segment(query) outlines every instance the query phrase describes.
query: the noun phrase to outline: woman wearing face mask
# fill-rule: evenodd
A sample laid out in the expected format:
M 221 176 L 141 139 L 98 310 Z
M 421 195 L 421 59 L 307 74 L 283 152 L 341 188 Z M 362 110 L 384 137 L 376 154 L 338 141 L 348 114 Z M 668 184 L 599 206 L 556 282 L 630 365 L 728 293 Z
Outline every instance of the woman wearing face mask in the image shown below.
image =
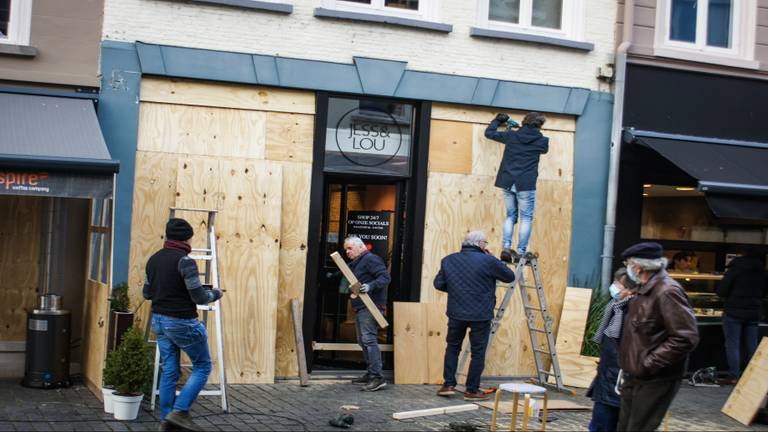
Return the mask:
M 618 363 L 618 347 L 623 325 L 623 317 L 628 303 L 632 296 L 632 291 L 637 285 L 628 277 L 626 268 L 620 268 L 614 275 L 614 281 L 609 288 L 611 299 L 607 305 L 598 329 L 593 338 L 595 342 L 601 345 L 601 351 L 597 374 L 586 395 L 594 401 L 593 415 L 589 425 L 589 432 L 617 431 L 621 400 L 615 389 L 620 369 Z

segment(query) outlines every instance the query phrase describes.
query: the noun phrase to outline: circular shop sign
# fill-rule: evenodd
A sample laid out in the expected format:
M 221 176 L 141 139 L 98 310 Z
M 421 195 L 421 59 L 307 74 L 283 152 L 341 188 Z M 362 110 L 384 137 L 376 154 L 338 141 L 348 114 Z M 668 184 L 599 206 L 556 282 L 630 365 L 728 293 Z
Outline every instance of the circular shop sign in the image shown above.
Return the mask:
M 400 126 L 396 120 L 389 112 L 373 107 L 368 107 L 363 111 L 380 113 L 392 120 L 390 125 L 374 121 L 362 121 L 352 120 L 355 114 L 365 117 L 359 108 L 354 108 L 346 112 L 337 122 L 335 139 L 337 147 L 342 156 L 353 164 L 368 167 L 375 167 L 385 164 L 393 159 L 398 153 L 402 144 L 402 135 Z M 350 137 L 340 137 L 339 133 L 346 120 L 348 127 L 344 130 L 349 130 Z M 376 156 L 382 159 L 373 163 L 364 161 L 365 156 Z M 396 131 L 397 135 L 397 146 L 387 142 Z M 340 142 L 345 142 L 358 151 L 344 150 Z M 388 150 L 388 147 L 394 147 L 394 151 Z M 397 131 L 390 130 L 391 128 Z

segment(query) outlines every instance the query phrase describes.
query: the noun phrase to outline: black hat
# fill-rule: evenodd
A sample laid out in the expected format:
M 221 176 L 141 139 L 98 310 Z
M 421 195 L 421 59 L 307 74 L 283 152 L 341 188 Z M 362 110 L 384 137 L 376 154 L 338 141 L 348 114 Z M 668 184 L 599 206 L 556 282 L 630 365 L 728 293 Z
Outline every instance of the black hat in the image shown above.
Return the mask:
M 192 227 L 186 220 L 178 218 L 171 218 L 166 225 L 166 240 L 183 240 L 181 241 L 189 240 L 193 236 L 194 232 Z
M 631 246 L 622 252 L 621 257 L 623 259 L 631 258 L 658 259 L 663 257 L 663 247 L 659 244 L 655 242 L 643 242 Z

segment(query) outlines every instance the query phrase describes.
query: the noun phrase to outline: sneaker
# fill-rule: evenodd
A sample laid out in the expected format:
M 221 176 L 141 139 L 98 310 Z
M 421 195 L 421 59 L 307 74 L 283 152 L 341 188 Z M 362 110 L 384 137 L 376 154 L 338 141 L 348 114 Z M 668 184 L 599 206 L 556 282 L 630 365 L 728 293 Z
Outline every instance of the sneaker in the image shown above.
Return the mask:
M 173 410 L 166 416 L 165 421 L 171 425 L 182 429 L 186 431 L 202 431 L 190 417 L 188 412 Z
M 364 391 L 371 392 L 379 390 L 387 385 L 383 378 L 373 378 L 361 389 Z
M 363 385 L 367 384 L 370 380 L 370 377 L 367 373 L 350 381 L 352 384 Z
M 521 255 L 523 255 L 528 262 L 534 258 L 538 258 L 538 253 L 529 252 L 525 252 Z
M 455 390 L 454 386 L 450 386 L 444 385 L 438 390 L 437 395 L 440 396 L 444 396 L 446 397 L 454 395 L 456 393 Z
M 483 401 L 488 399 L 490 395 L 478 390 L 479 391 L 471 392 L 466 392 L 463 394 L 465 402 L 466 401 Z
M 512 263 L 512 254 L 511 256 L 512 251 L 508 248 L 504 248 L 501 252 L 500 256 L 500 260 L 507 263 Z

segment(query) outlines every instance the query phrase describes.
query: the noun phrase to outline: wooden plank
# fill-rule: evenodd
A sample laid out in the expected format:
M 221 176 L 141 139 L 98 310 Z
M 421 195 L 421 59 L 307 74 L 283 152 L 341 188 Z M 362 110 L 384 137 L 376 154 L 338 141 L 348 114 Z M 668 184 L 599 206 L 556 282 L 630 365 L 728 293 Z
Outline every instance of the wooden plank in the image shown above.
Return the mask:
M 388 323 L 379 310 L 367 294 L 363 293 L 353 293 L 359 297 L 370 312 L 381 328 L 387 328 Z M 351 286 L 356 284 L 358 281 L 354 274 L 337 252 L 333 252 L 330 256 L 334 261 L 349 282 Z
M 39 282 L 42 227 L 42 217 L 46 198 L 8 195 L 0 195 L 0 251 L 4 251 L 0 256 L 0 327 L 2 331 L 1 341 L 24 341 L 26 337 L 27 318 L 26 309 L 34 307 L 37 303 L 37 290 Z
M 313 156 L 314 134 L 314 116 L 309 115 L 280 113 L 270 112 L 266 114 L 266 158 L 270 160 L 296 162 L 311 163 Z
M 483 135 L 487 125 L 473 124 L 472 161 L 472 174 L 479 175 L 496 176 L 503 153 L 505 147 L 502 143 L 488 139 Z
M 428 374 L 429 364 L 428 353 L 425 349 L 426 325 L 423 304 L 411 302 L 395 302 L 393 306 L 394 316 L 393 328 L 394 350 L 394 374 L 395 384 L 424 384 L 429 382 Z
M 352 343 L 321 343 L 312 341 L 312 345 L 313 351 L 362 351 L 362 348 L 358 344 Z M 378 344 L 380 351 L 385 352 L 390 352 L 394 351 L 393 344 Z
M 581 352 L 592 293 L 592 289 L 567 287 L 557 337 L 556 344 L 563 385 L 582 388 L 588 388 L 594 377 L 596 370 L 596 359 L 580 355 Z
M 266 112 L 198 106 L 176 105 L 144 102 L 140 105 L 139 138 L 137 144 L 138 150 L 218 157 L 265 158 L 267 116 Z
M 307 367 L 304 346 L 304 341 L 302 329 L 302 316 L 298 299 L 291 299 L 291 306 L 294 328 L 296 351 L 299 372 L 300 384 L 302 386 L 307 386 L 309 382 L 309 376 L 307 371 Z
M 433 408 L 418 410 L 393 413 L 392 417 L 397 420 L 436 415 L 449 414 L 461 412 L 471 411 L 479 409 L 478 405 L 474 404 L 464 404 L 462 405 L 455 405 L 447 407 Z
M 751 424 L 758 410 L 762 405 L 768 392 L 768 337 L 763 337 L 761 342 L 751 359 L 746 369 L 739 380 L 722 409 L 723 413 L 733 418 L 748 427 Z
M 555 180 L 560 181 L 573 182 L 574 141 L 574 133 L 570 132 L 554 131 L 545 131 L 545 135 L 549 137 L 549 149 L 548 153 L 541 155 L 538 180 Z
M 446 306 L 441 303 L 427 303 L 422 306 L 426 320 L 425 342 L 427 357 L 427 384 L 444 384 L 443 373 L 444 359 L 446 347 L 446 336 L 448 324 L 448 318 L 446 315 Z
M 313 92 L 272 88 L 258 86 L 195 81 L 145 77 L 141 83 L 140 97 L 142 102 L 150 101 L 154 102 L 185 105 L 204 106 L 250 110 L 311 114 L 315 114 L 315 97 Z
M 432 107 L 431 115 L 432 119 L 437 119 L 481 124 L 487 126 L 490 122 L 498 113 L 503 112 L 509 114 L 512 119 L 520 123 L 527 112 L 526 111 L 508 110 L 497 108 L 480 108 L 472 106 L 436 103 Z M 561 114 L 544 113 L 547 119 L 543 129 L 546 131 L 555 130 L 573 132 L 575 131 L 575 117 Z
M 82 370 L 86 380 L 98 385 L 102 384 L 102 371 L 106 354 L 106 339 L 109 305 L 108 299 L 110 294 L 108 285 L 102 284 L 86 278 L 83 300 L 83 315 Z
M 429 157 L 429 171 L 465 174 L 471 173 L 472 167 L 472 133 L 473 125 L 465 123 L 439 120 L 432 120 L 430 128 Z

